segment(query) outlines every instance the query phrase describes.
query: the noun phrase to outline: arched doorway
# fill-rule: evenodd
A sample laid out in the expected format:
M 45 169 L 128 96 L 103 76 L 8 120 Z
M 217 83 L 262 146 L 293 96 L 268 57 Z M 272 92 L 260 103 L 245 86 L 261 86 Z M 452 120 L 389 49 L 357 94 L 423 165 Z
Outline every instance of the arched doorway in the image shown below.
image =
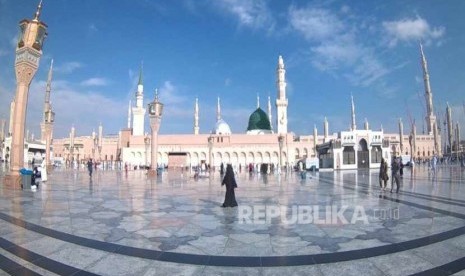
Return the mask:
M 358 164 L 358 168 L 369 168 L 369 155 L 368 146 L 366 140 L 362 138 L 359 142 L 357 153 Z

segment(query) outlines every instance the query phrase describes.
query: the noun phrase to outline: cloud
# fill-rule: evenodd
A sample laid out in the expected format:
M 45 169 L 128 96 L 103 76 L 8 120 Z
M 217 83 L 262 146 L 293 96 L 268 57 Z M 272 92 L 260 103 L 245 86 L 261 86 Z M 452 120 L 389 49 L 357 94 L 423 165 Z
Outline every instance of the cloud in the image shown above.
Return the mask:
M 67 62 L 60 65 L 55 66 L 54 68 L 54 72 L 66 74 L 69 74 L 75 71 L 75 70 L 83 67 L 83 64 L 79 62 L 73 61 L 71 62 Z
M 305 8 L 301 9 L 291 6 L 289 10 L 289 21 L 292 27 L 296 30 L 300 32 L 307 40 L 314 41 L 319 41 L 324 40 L 330 38 L 335 35 L 339 35 L 344 28 L 344 24 L 333 14 L 327 10 L 316 8 Z
M 365 87 L 371 85 L 390 72 L 390 71 L 376 55 L 372 47 L 364 44 L 357 36 L 360 27 L 355 23 L 343 18 L 349 17 L 350 9 L 346 8 L 342 9 L 343 17 L 327 9 L 309 6 L 301 8 L 294 6 L 290 6 L 288 13 L 288 20 L 291 28 L 301 35 L 308 41 L 311 50 L 307 52 L 308 58 L 315 68 L 325 72 L 334 73 L 340 72 L 343 70 L 350 72 L 343 75 L 354 85 Z
M 240 26 L 248 27 L 254 29 L 262 29 L 273 30 L 275 22 L 272 15 L 270 9 L 269 9 L 265 0 L 219 0 L 215 1 L 211 1 L 214 3 L 226 12 L 236 17 L 238 21 Z
M 388 36 L 389 46 L 396 46 L 398 42 L 407 42 L 414 41 L 423 40 L 428 43 L 435 39 L 438 39 L 444 35 L 445 31 L 445 27 L 441 26 L 437 27 L 431 27 L 427 21 L 420 17 L 415 18 L 417 19 L 403 19 L 396 21 L 386 21 L 382 23 L 384 30 Z
M 94 33 L 98 31 L 98 29 L 94 23 L 90 23 L 88 27 L 89 33 Z
M 124 117 L 127 113 L 127 103 L 122 100 L 110 98 L 97 91 L 83 90 L 80 84 L 74 84 L 67 81 L 59 80 L 54 80 L 51 95 L 52 108 L 56 114 L 54 128 L 54 137 L 63 137 L 67 136 L 70 128 L 73 124 L 79 127 L 77 131 L 79 135 L 83 135 L 90 134 L 93 128 L 96 128 L 100 122 L 105 122 L 104 128 L 109 129 L 109 133 L 116 133 L 123 125 Z M 31 85 L 29 94 L 27 120 L 28 129 L 37 134 L 40 133 L 40 124 L 42 117 L 44 97 L 46 81 L 33 81 Z
M 104 79 L 106 78 L 101 78 L 95 77 L 82 81 L 81 84 L 83 86 L 106 86 L 108 84 L 108 80 Z
M 186 101 L 186 97 L 185 97 L 178 95 L 177 88 L 169 81 L 165 81 L 162 86 L 158 91 L 160 100 L 167 104 L 178 104 Z

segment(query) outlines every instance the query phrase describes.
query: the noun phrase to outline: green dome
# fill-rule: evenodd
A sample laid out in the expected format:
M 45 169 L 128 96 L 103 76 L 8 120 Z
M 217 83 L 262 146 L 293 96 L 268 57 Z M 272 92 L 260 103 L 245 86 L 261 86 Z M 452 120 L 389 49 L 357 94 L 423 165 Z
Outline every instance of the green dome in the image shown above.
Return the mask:
M 258 130 L 267 130 L 271 131 L 271 127 L 269 119 L 267 115 L 261 108 L 258 108 L 250 115 L 249 120 L 247 131 Z

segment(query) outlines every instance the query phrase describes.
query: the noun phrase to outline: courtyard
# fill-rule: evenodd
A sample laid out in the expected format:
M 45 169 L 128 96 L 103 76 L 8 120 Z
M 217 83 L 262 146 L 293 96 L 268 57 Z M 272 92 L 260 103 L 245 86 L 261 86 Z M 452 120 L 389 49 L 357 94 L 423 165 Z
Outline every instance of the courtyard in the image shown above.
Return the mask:
M 414 275 L 465 275 L 465 171 L 459 166 L 440 166 L 436 174 L 432 174 L 425 165 L 416 166 L 414 174 L 409 168 L 405 170 L 399 195 L 379 188 L 377 170 L 358 170 L 327 172 L 308 172 L 306 179 L 301 179 L 298 173 L 264 175 L 236 172 L 238 208 L 221 208 L 225 193 L 218 170 L 210 176 L 195 178 L 190 172 L 176 171 L 165 171 L 157 178 L 148 178 L 143 170 L 125 171 L 96 171 L 91 179 L 86 170 L 56 169 L 49 173 L 48 181 L 41 184 L 37 190 L 16 190 L 5 187 L 2 181 L 4 170 L 0 174 L 0 275 L 131 275 Z

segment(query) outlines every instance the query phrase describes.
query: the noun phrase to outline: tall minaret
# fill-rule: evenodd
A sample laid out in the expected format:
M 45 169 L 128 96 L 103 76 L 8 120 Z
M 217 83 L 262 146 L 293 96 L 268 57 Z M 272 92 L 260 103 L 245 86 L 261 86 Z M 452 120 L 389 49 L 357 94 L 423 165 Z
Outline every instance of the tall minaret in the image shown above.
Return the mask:
M 453 130 L 451 115 L 451 109 L 448 103 L 447 102 L 446 113 L 447 131 L 447 137 L 448 143 L 450 147 L 450 152 L 452 149 L 452 128 Z
M 194 112 L 194 134 L 197 135 L 199 134 L 199 110 L 198 99 L 197 97 L 195 101 Z
M 356 130 L 356 126 L 355 111 L 355 107 L 353 97 L 351 94 L 351 112 L 352 118 L 351 129 L 352 131 Z
M 217 101 L 217 120 L 218 122 L 221 118 L 221 110 L 220 103 L 220 99 L 218 96 Z
M 144 122 L 146 109 L 144 108 L 143 101 L 143 83 L 142 79 L 143 75 L 143 64 L 141 63 L 139 78 L 136 95 L 136 106 L 132 108 L 133 118 L 133 135 L 136 136 L 143 136 L 144 134 Z
M 434 125 L 436 122 L 436 116 L 434 115 L 432 93 L 430 85 L 427 63 L 423 50 L 423 47 L 420 41 L 420 49 L 422 66 L 423 72 L 423 76 L 425 89 L 426 111 L 427 113 L 425 118 L 426 122 L 426 130 L 429 135 L 433 134 Z
M 286 134 L 288 130 L 287 129 L 287 114 L 288 100 L 286 96 L 286 90 L 285 71 L 284 62 L 281 54 L 278 58 L 277 75 L 277 87 L 278 93 L 276 101 L 277 115 L 277 132 L 280 134 Z
M 260 98 L 258 92 L 257 95 L 257 109 L 260 108 Z
M 271 128 L 272 131 L 273 129 L 272 120 L 272 116 L 271 103 L 270 96 L 268 96 L 268 115 Z
M 131 127 L 131 114 L 132 116 L 131 112 L 132 104 L 131 100 L 129 100 L 128 111 L 127 126 L 128 129 L 132 128 Z
M 44 102 L 43 119 L 42 123 L 40 124 L 41 130 L 41 141 L 45 141 L 46 137 L 45 124 L 45 113 L 51 108 L 50 101 L 51 84 L 52 80 L 53 70 L 53 60 L 52 58 L 51 62 L 47 80 L 45 98 Z
M 329 129 L 328 122 L 327 118 L 325 116 L 324 121 L 324 142 L 327 142 L 328 140 Z
M 403 131 L 403 123 L 401 118 L 399 118 L 399 137 L 400 151 L 402 155 L 403 151 L 403 134 L 404 136 Z

